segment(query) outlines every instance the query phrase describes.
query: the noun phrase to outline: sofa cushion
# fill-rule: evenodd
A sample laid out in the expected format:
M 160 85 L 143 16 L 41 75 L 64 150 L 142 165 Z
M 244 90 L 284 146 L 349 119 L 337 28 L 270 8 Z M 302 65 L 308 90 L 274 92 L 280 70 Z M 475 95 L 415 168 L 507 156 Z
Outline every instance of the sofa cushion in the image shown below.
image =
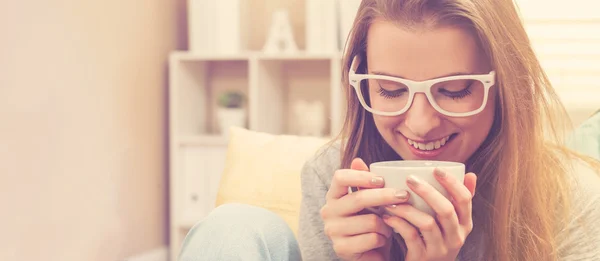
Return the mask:
M 593 157 L 600 160 L 600 110 L 593 115 L 576 128 L 569 138 L 568 143 L 569 147 L 580 153 Z
M 312 137 L 304 137 L 288 135 L 276 135 L 252 131 L 240 128 L 231 128 L 230 139 L 227 152 L 225 168 L 221 178 L 216 202 L 217 206 L 228 203 L 242 203 L 265 208 L 277 214 L 283 218 L 295 233 L 297 232 L 301 192 L 300 173 L 303 165 L 320 148 L 329 141 L 325 139 Z

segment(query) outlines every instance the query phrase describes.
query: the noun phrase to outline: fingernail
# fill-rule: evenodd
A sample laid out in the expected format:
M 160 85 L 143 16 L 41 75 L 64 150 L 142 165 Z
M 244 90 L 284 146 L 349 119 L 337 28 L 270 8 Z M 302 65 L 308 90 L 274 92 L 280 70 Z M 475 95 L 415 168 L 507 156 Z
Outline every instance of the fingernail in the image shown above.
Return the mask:
M 440 178 L 444 178 L 448 175 L 445 172 L 439 169 L 435 169 L 434 172 L 435 175 Z
M 398 206 L 395 204 L 386 206 L 388 208 L 395 208 Z
M 381 177 L 374 177 L 371 179 L 371 183 L 374 185 L 383 185 L 384 183 L 384 179 Z
M 422 181 L 414 176 L 410 175 L 407 179 L 407 183 L 415 187 L 417 187 L 422 184 Z
M 394 196 L 399 199 L 405 200 L 408 199 L 408 192 L 403 190 L 404 191 L 397 191 Z
M 383 214 L 382 217 L 385 221 L 386 220 L 390 218 L 391 216 L 387 214 Z

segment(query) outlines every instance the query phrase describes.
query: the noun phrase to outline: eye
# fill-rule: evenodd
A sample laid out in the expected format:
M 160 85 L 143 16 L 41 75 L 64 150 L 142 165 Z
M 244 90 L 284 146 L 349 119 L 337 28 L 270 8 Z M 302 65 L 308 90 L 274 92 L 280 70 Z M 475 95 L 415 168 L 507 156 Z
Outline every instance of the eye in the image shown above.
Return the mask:
M 381 96 L 387 99 L 389 99 L 396 98 L 401 96 L 405 93 L 409 91 L 408 90 L 406 86 L 400 83 L 390 81 L 380 80 L 376 82 L 379 88 L 378 87 L 377 93 Z
M 465 89 L 458 92 L 453 92 L 448 94 L 448 98 L 449 97 L 453 99 L 461 99 L 466 97 L 472 94 L 471 90 L 468 88 Z
M 438 89 L 438 92 L 444 95 L 453 99 L 461 99 L 468 96 L 472 94 L 472 87 L 475 81 L 473 80 L 461 80 L 459 81 L 453 81 L 445 83 Z

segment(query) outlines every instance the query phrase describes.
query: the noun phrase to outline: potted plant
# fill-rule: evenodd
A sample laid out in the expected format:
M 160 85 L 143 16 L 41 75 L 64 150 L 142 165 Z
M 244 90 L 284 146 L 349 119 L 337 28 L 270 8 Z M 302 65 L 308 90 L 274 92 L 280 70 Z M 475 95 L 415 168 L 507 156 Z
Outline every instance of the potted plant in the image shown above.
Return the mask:
M 242 93 L 234 91 L 223 92 L 219 97 L 218 102 L 217 118 L 219 126 L 222 136 L 229 137 L 229 128 L 233 126 L 240 127 L 244 127 L 246 120 L 246 112 L 244 108 L 244 96 Z

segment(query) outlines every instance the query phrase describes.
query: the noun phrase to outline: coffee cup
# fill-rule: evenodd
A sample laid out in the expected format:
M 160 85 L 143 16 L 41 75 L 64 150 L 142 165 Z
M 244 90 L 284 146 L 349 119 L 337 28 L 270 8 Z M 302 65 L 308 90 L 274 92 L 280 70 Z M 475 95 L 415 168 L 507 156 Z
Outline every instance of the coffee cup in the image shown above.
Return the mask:
M 372 163 L 370 166 L 370 172 L 377 176 L 383 177 L 385 183 L 384 188 L 392 188 L 400 191 L 404 190 L 409 191 L 410 195 L 407 203 L 418 209 L 435 217 L 435 211 L 419 196 L 410 190 L 407 184 L 407 179 L 411 174 L 424 182 L 428 183 L 445 197 L 450 199 L 450 196 L 446 190 L 437 180 L 434 175 L 434 169 L 439 169 L 455 179 L 462 184 L 464 182 L 465 170 L 465 165 L 459 162 L 439 161 L 411 160 L 403 160 L 401 161 L 388 161 Z M 383 207 L 376 209 L 369 209 L 381 215 Z

